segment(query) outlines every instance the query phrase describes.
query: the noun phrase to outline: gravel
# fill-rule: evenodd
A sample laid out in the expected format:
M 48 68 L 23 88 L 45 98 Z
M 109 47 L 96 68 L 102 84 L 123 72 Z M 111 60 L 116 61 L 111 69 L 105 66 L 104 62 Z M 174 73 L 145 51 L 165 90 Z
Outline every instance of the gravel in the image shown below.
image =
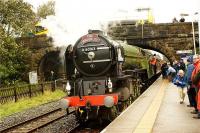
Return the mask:
M 76 122 L 75 117 L 74 115 L 70 115 L 68 116 L 67 116 L 59 120 L 54 122 L 55 123 L 50 124 L 47 126 L 43 128 L 38 130 L 37 133 L 67 133 L 73 129 L 74 129 L 75 125 L 77 125 L 77 120 Z
M 26 110 L 22 112 L 16 113 L 6 117 L 0 119 L 0 132 L 4 129 L 12 126 L 13 125 L 18 124 L 25 121 L 41 115 L 51 111 L 55 109 L 59 108 L 59 101 L 55 101 L 41 105 L 40 106 L 31 108 Z

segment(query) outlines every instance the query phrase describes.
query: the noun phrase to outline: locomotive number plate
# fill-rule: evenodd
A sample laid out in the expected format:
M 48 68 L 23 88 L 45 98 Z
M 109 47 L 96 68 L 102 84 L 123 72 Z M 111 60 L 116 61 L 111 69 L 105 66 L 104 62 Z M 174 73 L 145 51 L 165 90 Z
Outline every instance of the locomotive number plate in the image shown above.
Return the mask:
M 82 53 L 83 52 L 96 51 L 97 49 L 97 47 L 84 47 L 82 48 L 81 49 Z

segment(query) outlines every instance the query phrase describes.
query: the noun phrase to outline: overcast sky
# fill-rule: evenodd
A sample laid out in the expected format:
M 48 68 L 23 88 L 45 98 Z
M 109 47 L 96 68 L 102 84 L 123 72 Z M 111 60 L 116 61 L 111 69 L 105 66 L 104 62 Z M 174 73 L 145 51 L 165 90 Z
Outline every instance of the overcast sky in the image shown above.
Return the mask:
M 74 44 L 77 39 L 81 36 L 86 33 L 88 29 L 102 29 L 102 25 L 104 26 L 106 22 L 111 20 L 130 19 L 141 19 L 147 17 L 147 12 L 139 12 L 141 13 L 136 12 L 136 8 L 151 8 L 156 23 L 172 22 L 172 20 L 175 16 L 179 21 L 181 13 L 190 14 L 190 17 L 185 18 L 187 22 L 195 19 L 190 18 L 196 12 L 198 12 L 200 5 L 200 0 L 56 0 L 55 11 L 57 15 L 49 17 L 45 20 L 41 22 L 49 29 L 49 32 L 54 39 L 57 45 L 63 45 L 67 43 L 71 43 Z M 47 2 L 49 0 L 25 0 L 33 5 L 35 12 L 39 5 Z
M 66 12 L 74 8 L 73 12 L 78 12 L 83 9 L 87 10 L 87 7 L 93 7 L 93 9 L 98 8 L 97 10 L 101 10 L 99 8 L 99 6 L 104 14 L 105 10 L 108 12 L 115 12 L 114 17 L 123 15 L 125 17 L 135 16 L 146 14 L 145 13 L 141 14 L 142 13 L 135 13 L 135 9 L 138 8 L 142 8 L 149 7 L 152 9 L 154 17 L 156 22 L 170 22 L 174 16 L 175 17 L 179 18 L 180 17 L 180 13 L 186 13 L 191 15 L 198 11 L 200 7 L 200 0 L 56 0 L 56 6 L 57 10 L 61 10 L 67 14 L 68 13 L 73 13 L 71 12 Z M 35 9 L 41 4 L 46 2 L 50 0 L 25 0 L 33 5 Z M 112 13 L 112 16 L 108 16 L 106 17 L 111 17 L 107 19 L 112 19 L 113 15 Z M 191 18 L 187 17 L 188 21 L 192 19 Z M 67 8 L 70 7 L 70 9 Z

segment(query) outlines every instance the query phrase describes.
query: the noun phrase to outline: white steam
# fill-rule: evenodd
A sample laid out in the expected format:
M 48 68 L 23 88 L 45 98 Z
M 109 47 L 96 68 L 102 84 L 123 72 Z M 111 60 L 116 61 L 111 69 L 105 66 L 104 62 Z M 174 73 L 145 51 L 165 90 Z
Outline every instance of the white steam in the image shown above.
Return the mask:
M 190 13 L 195 11 L 199 5 L 199 1 L 197 0 L 186 1 L 178 0 L 176 2 L 173 0 L 164 1 L 158 0 L 55 0 L 55 16 L 48 16 L 47 19 L 42 21 L 42 25 L 49 29 L 49 36 L 53 37 L 55 46 L 65 46 L 69 44 L 74 44 L 82 35 L 86 34 L 89 29 L 102 30 L 102 28 L 105 32 L 107 22 L 114 20 L 123 20 L 127 19 L 130 20 L 143 19 L 147 18 L 148 13 L 147 11 L 141 12 L 136 11 L 137 8 L 151 8 L 156 22 L 171 22 L 173 18 L 178 16 L 181 13 L 185 12 Z M 37 3 L 36 0 L 33 1 L 29 0 L 25 0 L 31 2 L 32 4 Z M 44 2 L 48 0 L 40 0 Z
M 48 35 L 52 37 L 54 41 L 55 46 L 65 46 L 70 44 L 74 45 L 77 40 L 82 36 L 87 33 L 89 29 L 102 30 L 106 30 L 107 23 L 110 21 L 115 20 L 130 19 L 130 18 L 134 19 L 138 19 L 136 14 L 135 16 L 133 15 L 136 9 L 133 9 L 131 4 L 129 4 L 131 0 L 118 1 L 112 0 L 106 1 L 108 0 L 95 1 L 97 0 L 56 0 L 55 3 L 55 16 L 49 16 L 44 20 L 41 21 L 42 26 L 46 27 L 49 30 Z
M 47 18 L 43 20 L 41 20 L 41 25 L 46 28 L 48 29 L 48 36 L 53 37 L 54 44 L 56 47 L 60 47 L 62 46 L 69 45 L 67 44 L 71 41 L 67 40 L 69 39 L 67 32 L 67 30 L 60 24 L 56 18 L 56 16 L 47 16 Z

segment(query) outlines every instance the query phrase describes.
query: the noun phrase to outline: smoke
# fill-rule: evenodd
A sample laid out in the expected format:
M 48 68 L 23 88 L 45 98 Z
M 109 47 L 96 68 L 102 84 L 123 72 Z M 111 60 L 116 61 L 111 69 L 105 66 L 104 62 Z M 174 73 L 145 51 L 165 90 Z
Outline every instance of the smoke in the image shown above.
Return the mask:
M 70 44 L 74 45 L 75 43 L 79 38 L 87 33 L 89 29 L 100 30 L 106 32 L 108 22 L 111 21 L 115 20 L 128 19 L 134 13 L 130 12 L 134 10 L 130 4 L 127 4 L 132 0 L 125 0 L 120 2 L 112 0 L 107 1 L 105 0 L 98 1 L 94 0 L 60 0 L 56 0 L 55 3 L 55 16 L 47 16 L 47 18 L 43 20 L 41 20 L 41 25 L 46 28 L 48 29 L 48 36 L 52 37 L 54 46 L 60 48 L 60 58 L 63 65 L 64 63 L 64 54 L 66 47 Z
M 47 35 L 53 38 L 54 46 L 57 47 L 65 46 L 68 42 L 69 42 L 71 41 L 67 40 L 68 38 L 68 34 L 66 29 L 64 29 L 66 28 L 62 26 L 57 19 L 56 16 L 47 16 L 47 18 L 42 20 L 41 21 L 41 25 L 46 28 L 48 29 L 48 31 Z
M 66 46 L 70 44 L 74 45 L 77 40 L 82 36 L 87 33 L 89 29 L 101 30 L 106 31 L 108 22 L 114 20 L 130 19 L 134 17 L 137 19 L 137 15 L 136 17 L 133 15 L 135 11 L 130 3 L 132 3 L 131 0 L 118 1 L 112 0 L 107 1 L 105 0 L 98 1 L 94 0 L 66 0 L 68 1 L 62 0 L 56 0 L 55 3 L 55 16 L 47 16 L 47 18 L 41 21 L 42 26 L 46 27 L 48 30 L 48 36 L 52 37 L 54 41 L 54 45 L 57 47 Z
M 171 22 L 171 21 L 175 14 L 177 15 L 181 13 L 182 10 L 186 12 L 193 8 L 196 9 L 198 4 L 197 0 L 191 0 L 194 2 L 189 2 L 178 0 L 179 6 L 172 4 L 175 1 L 169 0 L 171 1 L 165 1 L 163 5 L 160 3 L 164 1 L 154 0 L 151 1 L 147 0 L 139 0 L 141 1 L 133 0 L 100 0 L 102 1 L 96 0 L 55 0 L 55 16 L 48 16 L 47 19 L 43 20 L 42 23 L 49 31 L 49 36 L 53 37 L 55 46 L 65 46 L 69 44 L 74 45 L 76 41 L 83 35 L 86 34 L 89 29 L 101 30 L 106 31 L 107 27 L 107 23 L 110 21 L 123 20 L 132 20 L 145 19 L 148 15 L 148 11 L 138 12 L 135 10 L 138 8 L 151 8 L 154 15 L 156 15 L 155 21 L 158 22 Z

